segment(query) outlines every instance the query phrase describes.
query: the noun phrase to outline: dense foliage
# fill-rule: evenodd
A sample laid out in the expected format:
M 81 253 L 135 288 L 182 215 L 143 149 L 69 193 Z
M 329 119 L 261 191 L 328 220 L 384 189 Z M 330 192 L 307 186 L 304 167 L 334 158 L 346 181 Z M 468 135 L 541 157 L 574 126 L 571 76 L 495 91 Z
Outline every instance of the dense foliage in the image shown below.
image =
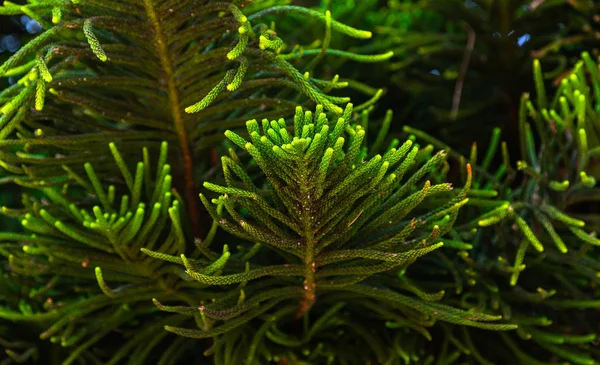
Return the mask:
M 597 6 L 591 1 L 366 1 L 291 2 L 282 0 L 125 0 L 31 0 L 20 5 L 5 0 L 0 17 L 26 16 L 39 32 L 0 64 L 0 75 L 7 84 L 0 92 L 0 180 L 6 204 L 1 210 L 7 224 L 0 234 L 0 364 L 316 364 L 600 364 L 600 250 L 597 181 L 600 177 L 600 60 L 596 59 Z

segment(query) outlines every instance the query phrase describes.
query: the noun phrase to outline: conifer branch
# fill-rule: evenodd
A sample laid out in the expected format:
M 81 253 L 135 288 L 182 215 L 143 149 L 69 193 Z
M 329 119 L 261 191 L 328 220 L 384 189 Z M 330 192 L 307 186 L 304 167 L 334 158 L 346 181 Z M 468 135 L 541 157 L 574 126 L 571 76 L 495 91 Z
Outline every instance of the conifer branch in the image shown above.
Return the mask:
M 365 161 L 359 151 L 364 138 L 364 125 L 353 124 L 352 105 L 348 105 L 342 117 L 331 123 L 322 106 L 318 106 L 314 112 L 297 108 L 292 127 L 283 119 L 246 122 L 250 142 L 231 130 L 224 133 L 232 142 L 247 151 L 264 174 L 265 184 L 263 189 L 246 171 L 248 167 L 238 158 L 222 158 L 226 186 L 206 182 L 203 186 L 221 195 L 211 201 L 204 195 L 199 196 L 213 218 L 224 230 L 267 249 L 288 262 L 283 265 L 263 265 L 243 250 L 233 253 L 217 273 L 210 275 L 199 273 L 200 268 L 191 270 L 184 260 L 188 275 L 198 282 L 207 286 L 225 285 L 230 288 L 218 295 L 212 303 L 201 307 L 202 315 L 224 323 L 209 330 L 196 330 L 168 327 L 167 330 L 186 337 L 201 338 L 227 335 L 236 328 L 255 321 L 260 313 L 268 313 L 271 305 L 294 309 L 295 319 L 308 318 L 309 313 L 319 312 L 331 295 L 350 292 L 358 294 L 362 301 L 372 293 L 380 292 L 374 284 L 379 280 L 386 284 L 388 275 L 394 268 L 407 268 L 421 257 L 442 247 L 441 237 L 451 231 L 458 210 L 465 204 L 472 184 L 471 169 L 467 166 L 468 182 L 454 198 L 438 197 L 435 208 L 421 209 L 433 195 L 453 193 L 449 183 L 432 186 L 428 180 L 422 189 L 418 187 L 421 180 L 432 176 L 447 155 L 440 153 L 418 168 L 414 168 L 419 147 L 411 148 L 411 142 Z M 417 298 L 401 296 L 403 305 L 417 311 L 449 322 L 495 330 L 509 330 L 518 327 L 513 324 L 486 324 L 481 321 L 499 320 L 501 316 L 462 312 L 442 305 L 425 303 L 443 299 L 444 291 L 430 294 L 420 289 L 416 283 L 404 280 L 402 285 L 392 285 L 388 294 L 374 297 L 393 307 L 398 290 L 406 290 L 415 294 Z M 276 337 L 264 327 L 264 335 L 275 341 L 293 341 L 280 332 Z M 243 296 L 232 284 L 244 285 Z M 174 258 L 165 257 L 164 261 L 179 262 Z M 395 207 L 391 214 L 388 207 Z M 355 239 L 368 236 L 367 240 Z
M 188 212 L 194 233 L 194 237 L 199 238 L 203 231 L 197 207 L 193 173 L 193 163 L 186 129 L 183 122 L 181 108 L 181 104 L 175 80 L 174 71 L 167 46 L 167 42 L 157 16 L 156 10 L 152 0 L 144 0 L 144 6 L 150 22 L 153 28 L 154 40 L 158 48 L 158 53 L 163 71 L 165 75 L 169 98 L 172 117 L 175 129 L 178 136 L 179 146 L 183 154 L 185 195 L 187 200 L 187 204 Z
M 597 67 L 584 52 L 581 60 L 560 84 L 553 97 L 547 93 L 540 62 L 536 60 L 533 65 L 536 94 L 535 101 L 530 100 L 529 94 L 524 94 L 521 102 L 520 113 L 521 158 L 517 163 L 516 169 L 512 167 L 505 143 L 499 151 L 500 130 L 495 130 L 482 162 L 477 161 L 477 145 L 473 146 L 470 159 L 453 152 L 450 156 L 463 165 L 468 160 L 475 164 L 477 191 L 470 192 L 479 198 L 469 200 L 467 204 L 482 210 L 477 218 L 453 228 L 455 237 L 469 241 L 473 251 L 490 255 L 498 255 L 498 262 L 494 264 L 477 263 L 466 251 L 461 255 L 464 263 L 453 265 L 454 276 L 472 277 L 471 285 L 482 282 L 481 290 L 489 291 L 489 296 L 503 312 L 512 312 L 512 322 L 519 325 L 517 332 L 520 339 L 505 333 L 501 337 L 517 358 L 526 363 L 543 363 L 537 359 L 559 358 L 580 363 L 593 363 L 589 347 L 574 345 L 561 328 L 564 318 L 552 315 L 554 321 L 534 321 L 521 309 L 524 302 L 556 308 L 579 308 L 584 311 L 594 305 L 592 291 L 578 289 L 564 275 L 581 277 L 581 283 L 597 282 L 597 271 L 600 267 L 593 247 L 599 244 L 594 231 L 597 225 L 574 216 L 572 196 L 582 194 L 594 195 L 595 180 L 588 176 L 598 173 L 590 163 L 590 144 L 598 145 L 598 130 L 594 126 L 597 115 L 594 109 Z M 534 358 L 521 351 L 519 341 L 531 339 L 547 352 Z M 438 147 L 443 144 L 418 131 L 405 127 L 406 131 Z M 513 290 L 504 290 L 490 283 L 506 276 Z M 498 151 L 502 154 L 502 165 L 491 171 L 491 160 Z M 491 243 L 500 246 L 491 248 L 482 238 L 490 235 L 491 228 L 497 232 Z M 544 281 L 550 288 L 540 285 L 543 276 L 555 277 L 557 282 Z M 577 293 L 581 300 L 565 299 L 569 291 Z M 521 183 L 515 187 L 514 180 L 520 174 Z M 528 292 L 525 288 L 533 285 L 538 291 Z M 470 336 L 470 342 L 480 343 Z M 578 259 L 573 260 L 571 255 L 577 255 Z M 583 336 L 582 341 L 592 338 Z

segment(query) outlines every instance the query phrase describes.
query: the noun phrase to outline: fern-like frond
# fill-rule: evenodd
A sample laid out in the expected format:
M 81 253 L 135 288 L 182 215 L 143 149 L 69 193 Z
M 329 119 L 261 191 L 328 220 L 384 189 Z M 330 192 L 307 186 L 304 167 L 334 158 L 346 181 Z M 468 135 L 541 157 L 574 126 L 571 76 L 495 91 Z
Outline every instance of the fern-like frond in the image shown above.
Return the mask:
M 477 146 L 473 145 L 469 158 L 452 151 L 449 157 L 461 166 L 469 162 L 475 167 L 474 188 L 468 193 L 471 197 L 466 208 L 472 210 L 468 220 L 457 224 L 451 233 L 455 238 L 468 242 L 472 249 L 462 254 L 462 261 L 444 257 L 444 264 L 450 268 L 456 283 L 467 282 L 471 287 L 464 290 L 463 298 L 468 298 L 476 293 L 479 299 L 476 308 L 490 304 L 510 317 L 510 322 L 519 325 L 518 336 L 502 334 L 501 339 L 522 363 L 540 363 L 554 357 L 577 363 L 595 363 L 597 355 L 590 350 L 598 330 L 588 326 L 589 319 L 582 322 L 567 318 L 574 308 L 578 308 L 586 318 L 594 318 L 594 313 L 587 310 L 597 304 L 600 264 L 597 247 L 600 243 L 596 236 L 600 228 L 593 206 L 589 212 L 583 203 L 595 202 L 597 195 L 598 160 L 595 151 L 599 143 L 598 114 L 599 83 L 598 64 L 585 52 L 572 71 L 563 78 L 554 94 L 546 92 L 540 62 L 536 60 L 532 66 L 536 90 L 535 97 L 526 94 L 522 97 L 519 116 L 521 153 L 516 166 L 512 165 L 506 142 L 501 142 L 501 130 L 495 130 L 483 158 L 478 162 Z M 405 127 L 405 131 L 422 141 L 444 149 L 444 144 L 415 129 Z M 573 339 L 565 326 L 573 326 L 574 321 L 586 332 Z M 472 350 L 482 345 L 470 332 L 465 332 Z M 527 353 L 532 342 L 541 349 L 534 356 Z M 498 257 L 496 262 L 480 262 L 476 257 Z M 533 319 L 527 307 L 536 308 L 537 315 Z M 501 281 L 508 282 L 510 289 L 500 286 Z M 501 162 L 493 168 L 492 160 Z M 555 312 L 560 307 L 564 312 Z
M 37 322 L 45 326 L 39 337 L 57 342 L 71 351 L 62 364 L 72 364 L 92 346 L 138 319 L 153 311 L 152 298 L 166 298 L 176 292 L 178 284 L 190 278 L 177 266 L 154 260 L 139 250 L 158 250 L 164 255 L 182 255 L 188 250 L 181 222 L 182 203 L 171 193 L 170 165 L 166 164 L 168 145 L 163 142 L 159 157 L 152 160 L 146 148 L 141 154 L 135 171 L 129 170 L 116 143 L 110 143 L 113 163 L 119 167 L 124 184 L 112 184 L 100 165 L 86 163 L 79 169 L 64 166 L 65 182 L 71 179 L 76 183 L 64 183 L 62 187 L 41 181 L 32 186 L 44 193 L 42 199 L 24 195 L 25 210 L 13 210 L 3 207 L 4 213 L 20 218 L 25 234 L 0 233 L 1 253 L 7 257 L 11 273 L 24 277 L 43 277 L 48 279 L 46 306 L 26 314 L 4 309 L 0 311 L 0 318 L 21 322 Z M 182 322 L 186 318 L 181 316 L 160 317 L 139 327 L 134 337 L 124 338 L 125 344 L 119 351 L 113 354 L 107 363 L 115 364 L 133 351 L 138 354 L 130 364 L 142 364 L 153 349 L 147 347 L 147 342 L 161 341 L 164 335 L 155 336 L 157 328 Z M 80 286 L 83 296 L 73 297 L 72 285 Z M 28 294 L 32 298 L 43 294 L 33 287 Z M 154 165 L 157 171 L 151 173 L 150 165 Z M 209 255 L 203 260 L 213 260 L 214 256 Z
M 390 311 L 380 315 L 389 320 L 393 318 L 426 335 L 423 319 L 431 325 L 437 320 L 495 330 L 515 329 L 513 324 L 483 323 L 500 320 L 501 316 L 470 312 L 436 303 L 445 293 L 429 294 L 408 280 L 393 280 L 394 273 L 406 269 L 418 260 L 443 246 L 444 236 L 450 231 L 459 210 L 466 203 L 472 175 L 468 166 L 469 181 L 459 193 L 453 194 L 449 183 L 432 184 L 428 179 L 444 164 L 446 155 L 442 150 L 424 163 L 419 162 L 419 148 L 409 140 L 398 148 L 390 148 L 384 154 L 365 159 L 362 146 L 366 129 L 353 122 L 352 104 L 348 104 L 342 116 L 331 121 L 320 104 L 314 112 L 297 107 L 292 126 L 283 119 L 246 122 L 250 141 L 231 131 L 225 132 L 228 138 L 253 158 L 248 166 L 233 152 L 222 160 L 225 185 L 206 182 L 204 186 L 220 195 L 211 200 L 202 193 L 200 197 L 216 223 L 228 233 L 260 246 L 260 250 L 250 255 L 250 246 L 242 245 L 212 274 L 207 273 L 208 267 L 194 267 L 182 258 L 187 273 L 196 281 L 209 287 L 221 287 L 224 291 L 215 294 L 212 302 L 203 303 L 197 308 L 202 320 L 198 330 L 167 326 L 168 331 L 187 337 L 198 338 L 214 337 L 216 354 L 222 356 L 233 348 L 225 341 L 236 333 L 245 333 L 260 318 L 274 318 L 263 323 L 253 342 L 235 351 L 242 359 L 253 353 L 246 364 L 254 364 L 259 338 L 266 336 L 270 341 L 310 346 L 313 336 L 326 338 L 326 334 L 307 331 L 302 339 L 277 330 L 277 326 L 305 317 L 307 322 L 315 312 L 318 324 L 325 321 L 323 310 L 340 295 L 356 296 L 350 311 L 356 315 L 366 309 L 361 303 L 375 300 Z M 391 355 L 378 348 L 379 339 L 363 324 L 346 322 L 354 338 L 365 338 L 380 361 Z M 248 172 L 254 163 L 265 179 L 254 179 Z M 193 308 L 170 309 L 161 305 L 162 310 L 193 314 Z M 402 314 L 390 315 L 394 308 L 403 308 Z M 162 258 L 173 263 L 177 259 Z
M 205 151 L 221 140 L 219 129 L 240 127 L 249 116 L 260 118 L 274 112 L 283 115 L 293 113 L 293 105 L 289 101 L 323 104 L 328 111 L 342 113 L 340 104 L 348 102 L 349 98 L 326 95 L 336 82 L 326 82 L 303 72 L 304 63 L 293 65 L 278 51 L 285 43 L 260 21 L 264 12 L 292 11 L 321 21 L 326 20 L 321 13 L 295 6 L 271 7 L 253 15 L 244 11 L 245 2 L 227 1 L 206 3 L 193 1 L 161 2 L 151 0 L 103 1 L 86 2 L 31 2 L 22 6 L 7 2 L 0 10 L 0 15 L 24 13 L 37 19 L 46 29 L 0 66 L 0 76 L 20 76 L 19 82 L 0 93 L 0 147 L 3 164 L 30 167 L 26 175 L 18 168 L 11 169 L 33 180 L 52 180 L 62 173 L 51 160 L 63 158 L 62 164 L 69 165 L 84 160 L 94 164 L 108 152 L 107 141 L 119 142 L 123 154 L 135 153 L 142 145 L 157 151 L 161 141 L 169 141 L 173 147 L 169 160 L 174 167 L 175 184 L 187 201 L 186 226 L 189 217 L 195 237 L 199 237 L 201 223 L 195 195 L 197 175 L 209 168 Z M 328 29 L 354 37 L 368 38 L 371 33 L 349 27 L 328 17 Z M 8 152 L 16 144 L 37 157 L 28 159 Z M 388 59 L 390 54 L 373 58 L 364 55 L 364 62 Z M 276 48 L 263 46 L 265 37 L 278 44 Z

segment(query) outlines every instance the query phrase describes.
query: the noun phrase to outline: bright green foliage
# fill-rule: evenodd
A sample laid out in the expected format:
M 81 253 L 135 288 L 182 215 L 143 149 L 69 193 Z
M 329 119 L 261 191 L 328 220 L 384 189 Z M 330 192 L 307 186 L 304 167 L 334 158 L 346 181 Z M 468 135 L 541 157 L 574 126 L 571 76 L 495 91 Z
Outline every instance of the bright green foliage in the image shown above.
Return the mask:
M 131 0 L 125 1 L 31 1 L 21 6 L 7 1 L 0 8 L 0 15 L 25 14 L 40 23 L 44 30 L 0 66 L 0 77 L 15 77 L 17 82 L 0 92 L 0 162 L 3 184 L 14 183 L 25 189 L 22 208 L 3 208 L 3 213 L 20 220 L 26 233 L 0 233 L 0 253 L 8 259 L 2 261 L 14 275 L 40 278 L 41 287 L 48 283 L 47 297 L 23 300 L 33 302 L 33 312 L 11 306 L 0 309 L 2 320 L 40 323 L 42 338 L 67 348 L 58 358 L 65 364 L 83 361 L 138 364 L 157 361 L 161 364 L 175 363 L 187 350 L 190 341 L 172 338 L 161 327 L 178 324 L 187 317 L 161 315 L 149 299 L 186 298 L 184 287 L 198 287 L 179 267 L 167 266 L 139 250 L 150 250 L 177 257 L 188 252 L 210 222 L 202 218 L 196 193 L 199 176 L 213 176 L 210 151 L 221 142 L 223 128 L 237 129 L 250 117 L 292 116 L 298 103 L 322 104 L 327 111 L 342 113 L 341 106 L 350 98 L 328 95 L 331 90 L 348 86 L 336 80 L 320 80 L 315 73 L 305 74 L 308 63 L 285 54 L 283 34 L 261 23 L 264 16 L 273 12 L 295 13 L 327 24 L 328 29 L 351 37 L 368 38 L 371 32 L 351 28 L 324 14 L 294 6 L 277 6 L 284 0 L 255 6 L 245 1 L 216 2 Z M 118 335 L 123 346 L 97 356 L 90 349 Z M 276 47 L 261 47 L 260 36 L 267 36 Z M 204 260 L 216 260 L 215 254 L 206 251 Z
M 571 52 L 596 41 L 595 5 L 589 1 L 502 1 L 324 0 L 315 10 L 292 5 L 286 0 L 165 0 L 31 0 L 23 5 L 5 1 L 0 15 L 26 15 L 40 24 L 43 30 L 0 66 L 0 76 L 13 84 L 0 92 L 0 177 L 4 213 L 20 226 L 0 231 L 0 364 L 276 364 L 283 365 L 358 364 L 599 364 L 600 250 L 597 182 L 600 176 L 600 68 L 592 47 L 568 73 Z M 498 117 L 508 128 L 494 129 L 484 151 L 452 144 L 499 124 Z M 536 92 L 518 99 L 524 86 L 510 83 L 524 72 L 531 75 Z M 434 125 L 443 142 L 408 126 L 400 133 L 397 122 L 408 119 L 429 131 Z M 17 187 L 23 192 L 22 205 L 4 197 Z M 525 31 L 532 37 L 518 46 Z M 550 91 L 548 81 L 559 75 Z
M 233 143 L 247 152 L 266 179 L 263 184 L 249 174 L 251 165 L 245 165 L 234 151 L 222 158 L 225 186 L 206 182 L 204 187 L 222 195 L 211 200 L 201 194 L 201 199 L 218 226 L 247 242 L 230 255 L 222 256 L 206 268 L 197 268 L 182 255 L 181 260 L 191 278 L 209 288 L 220 287 L 224 290 L 196 308 L 158 306 L 165 310 L 199 316 L 199 330 L 166 326 L 167 330 L 186 337 L 199 338 L 216 337 L 211 353 L 215 353 L 216 363 L 231 364 L 245 359 L 245 364 L 257 364 L 277 356 L 291 359 L 298 356 L 319 363 L 331 355 L 357 365 L 375 357 L 381 362 L 395 363 L 400 355 L 394 348 L 386 330 L 386 320 L 429 337 L 426 328 L 438 320 L 486 329 L 501 330 L 515 329 L 513 325 L 486 323 L 502 317 L 477 311 L 468 312 L 436 303 L 445 293 L 428 294 L 407 279 L 393 280 L 398 272 L 402 273 L 419 258 L 443 246 L 443 236 L 450 231 L 460 208 L 466 203 L 471 181 L 451 199 L 445 198 L 453 188 L 447 183 L 434 184 L 423 180 L 439 169 L 447 157 L 443 151 L 436 154 L 425 164 L 418 163 L 419 148 L 410 141 L 365 160 L 361 152 L 365 131 L 361 125 L 351 123 L 352 105 L 346 107 L 343 117 L 330 121 L 319 104 L 314 113 L 297 108 L 292 127 L 283 119 L 246 122 L 250 141 L 230 131 L 225 133 Z M 343 343 L 359 343 L 363 337 L 369 345 L 348 357 L 336 349 L 339 344 L 327 339 L 341 327 L 348 327 Z M 371 322 L 349 319 L 372 309 L 376 301 L 378 307 Z M 285 329 L 294 322 L 294 318 L 303 318 L 304 330 L 300 335 Z M 400 341 L 406 333 L 391 330 L 392 341 Z M 225 245 L 223 255 L 230 253 Z M 298 347 L 299 352 L 285 347 Z
M 318 78 L 313 74 L 303 76 L 306 63 L 289 63 L 295 57 L 259 45 L 259 38 L 268 33 L 283 47 L 284 43 L 260 20 L 270 12 L 295 13 L 324 22 L 323 14 L 296 6 L 272 6 L 252 14 L 244 11 L 245 2 L 229 1 L 200 4 L 194 1 L 65 1 L 31 2 L 23 6 L 7 3 L 0 8 L 0 15 L 24 13 L 38 20 L 45 28 L 42 33 L 24 46 L 0 66 L 0 77 L 14 76 L 20 78 L 15 84 L 0 92 L 0 150 L 4 168 L 15 175 L 26 175 L 30 180 L 55 181 L 63 170 L 47 166 L 59 154 L 67 166 L 83 161 L 93 163 L 108 153 L 106 140 L 121 144 L 124 155 L 143 147 L 156 150 L 163 139 L 175 147 L 171 163 L 182 167 L 175 184 L 189 203 L 185 225 L 191 224 L 197 237 L 202 227 L 199 218 L 194 182 L 208 167 L 202 152 L 206 152 L 222 139 L 219 129 L 240 127 L 250 117 L 291 116 L 297 103 L 320 103 L 328 111 L 342 113 L 340 105 L 348 102 L 350 98 L 326 95 L 330 90 L 348 85 Z M 353 37 L 368 38 L 372 33 L 346 26 L 329 17 L 327 23 L 331 30 Z M 27 149 L 35 158 L 14 154 L 14 146 Z M 374 59 L 357 57 L 356 61 L 380 61 L 392 56 L 388 54 Z M 14 176 L 13 182 L 21 183 L 23 178 Z M 106 172 L 115 175 L 119 170 L 112 168 Z M 38 129 L 44 138 L 35 134 Z M 25 174 L 22 166 L 29 168 Z
M 500 335 L 503 345 L 511 349 L 513 358 L 495 352 L 496 346 L 487 352 L 485 341 L 497 341 L 465 331 L 463 335 L 472 353 L 484 363 L 500 357 L 511 363 L 536 364 L 547 363 L 553 356 L 575 364 L 596 364 L 600 359 L 600 354 L 592 350 L 592 344 L 598 336 L 598 329 L 592 325 L 599 319 L 590 309 L 599 307 L 600 264 L 597 211 L 581 212 L 576 208 L 578 204 L 597 200 L 595 148 L 598 144 L 599 129 L 597 109 L 598 65 L 584 52 L 582 59 L 562 81 L 554 95 L 548 95 L 545 90 L 539 62 L 534 62 L 536 102 L 530 101 L 528 93 L 523 96 L 520 112 L 521 158 L 515 167 L 511 166 L 505 142 L 500 143 L 500 132 L 495 132 L 482 162 L 477 162 L 477 149 L 474 144 L 470 160 L 452 151 L 449 155 L 461 164 L 472 163 L 475 171 L 474 188 L 469 194 L 469 217 L 464 224 L 456 224 L 454 234 L 470 242 L 472 249 L 462 260 L 453 262 L 457 280 L 473 280 L 462 298 L 477 295 L 480 305 L 497 309 L 512 323 L 518 324 L 517 336 L 506 334 Z M 440 148 L 447 148 L 444 144 L 410 128 L 404 129 Z M 490 171 L 490 162 L 496 153 L 502 162 L 496 171 Z M 468 257 L 497 257 L 497 261 L 477 261 Z M 581 312 L 581 318 L 573 315 L 575 308 Z M 578 328 L 578 333 L 571 333 L 570 328 Z M 532 315 L 528 308 L 535 308 L 536 314 Z
M 262 8 L 231 1 L 201 5 L 193 1 L 159 2 L 140 1 L 31 2 L 23 6 L 5 2 L 0 11 L 2 15 L 26 14 L 40 23 L 45 30 L 0 66 L 0 76 L 21 78 L 15 84 L 0 92 L 0 162 L 5 171 L 2 182 L 14 182 L 35 192 L 23 196 L 23 209 L 2 208 L 4 213 L 20 220 L 25 231 L 22 235 L 8 232 L 0 234 L 0 248 L 13 274 L 46 278 L 48 297 L 46 306 L 34 300 L 35 310 L 3 308 L 0 317 L 13 321 L 41 322 L 41 336 L 68 349 L 63 364 L 95 357 L 89 349 L 117 329 L 123 332 L 124 346 L 99 361 L 116 364 L 130 354 L 129 364 L 144 363 L 154 348 L 169 332 L 155 332 L 167 324 L 176 325 L 185 317 L 154 315 L 150 321 L 139 319 L 157 311 L 149 299 L 184 298 L 185 293 L 174 294 L 180 286 L 194 285 L 180 269 L 163 265 L 139 250 L 155 250 L 164 256 L 184 254 L 200 227 L 194 184 L 195 176 L 208 170 L 205 162 L 194 164 L 192 159 L 221 139 L 211 134 L 222 127 L 233 128 L 244 123 L 248 116 L 291 115 L 297 102 L 312 101 L 323 104 L 326 110 L 342 113 L 338 104 L 346 103 L 348 98 L 327 96 L 328 90 L 346 86 L 304 75 L 281 52 L 284 42 L 260 22 L 266 11 L 293 12 L 325 22 L 331 30 L 364 39 L 371 33 L 357 30 L 314 11 L 291 6 Z M 187 344 L 176 338 L 159 357 L 161 364 L 175 362 Z M 259 38 L 267 34 L 279 47 L 259 47 Z M 189 198 L 185 206 L 178 191 Z M 175 146 L 169 151 L 165 139 Z M 74 295 L 73 286 L 82 295 Z M 206 259 L 216 259 L 211 252 Z

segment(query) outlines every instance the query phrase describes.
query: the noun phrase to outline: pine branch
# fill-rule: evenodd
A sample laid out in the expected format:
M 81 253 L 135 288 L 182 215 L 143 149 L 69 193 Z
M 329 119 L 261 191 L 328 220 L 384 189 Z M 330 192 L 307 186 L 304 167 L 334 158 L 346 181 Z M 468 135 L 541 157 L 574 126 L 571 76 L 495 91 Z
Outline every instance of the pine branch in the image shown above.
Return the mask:
M 176 173 L 175 188 L 182 191 L 187 202 L 184 228 L 198 238 L 205 234 L 194 194 L 196 177 L 206 168 L 203 156 L 195 156 L 198 145 L 211 148 L 217 143 L 213 133 L 222 127 L 237 128 L 251 115 L 258 117 L 285 110 L 286 100 L 275 93 L 283 86 L 341 113 L 337 105 L 349 99 L 326 95 L 326 88 L 338 87 L 335 82 L 324 84 L 313 76 L 304 77 L 295 67 L 278 54 L 278 50 L 262 47 L 260 40 L 268 36 L 283 46 L 283 42 L 262 24 L 253 24 L 233 2 L 226 1 L 200 5 L 190 1 L 169 6 L 148 0 L 142 3 L 105 1 L 88 3 L 33 3 L 18 7 L 8 2 L 2 12 L 27 12 L 49 28 L 24 47 L 0 67 L 0 76 L 22 76 L 17 84 L 0 93 L 3 114 L 0 118 L 0 135 L 3 145 L 36 146 L 43 144 L 47 148 L 29 147 L 38 159 L 14 158 L 8 168 L 19 162 L 29 164 L 29 178 L 11 180 L 31 187 L 30 181 L 55 178 L 59 170 L 39 167 L 60 155 L 68 164 L 71 158 L 87 156 L 87 162 L 96 163 L 106 152 L 107 140 L 116 143 L 125 155 L 142 147 L 158 149 L 160 141 L 169 140 L 179 147 L 168 157 Z M 364 36 L 368 33 L 343 26 L 332 20 L 333 27 L 351 36 Z M 318 12 L 295 9 L 308 16 L 319 18 Z M 107 165 L 107 175 L 118 172 Z M 51 16 L 55 23 L 44 20 Z M 261 100 L 264 95 L 273 101 Z
M 540 62 L 536 60 L 533 67 L 537 97 L 532 101 L 527 93 L 522 98 L 520 114 L 521 157 L 516 168 L 511 167 L 505 142 L 501 142 L 502 148 L 499 152 L 500 130 L 495 131 L 482 162 L 477 162 L 477 145 L 473 146 L 470 159 L 453 152 L 450 156 L 463 166 L 467 160 L 476 165 L 475 188 L 469 194 L 478 198 L 469 200 L 468 205 L 480 212 L 469 221 L 454 227 L 453 236 L 469 241 L 473 255 L 463 252 L 463 262 L 453 262 L 446 258 L 446 264 L 451 266 L 457 281 L 462 277 L 471 281 L 472 291 L 489 298 L 498 308 L 512 316 L 511 322 L 519 325 L 517 342 L 512 340 L 510 335 L 501 335 L 506 344 L 521 362 L 538 363 L 553 356 L 578 363 L 593 363 L 595 358 L 589 347 L 590 340 L 597 337 L 594 329 L 574 319 L 566 322 L 561 315 L 547 309 L 540 310 L 552 319 L 539 320 L 523 309 L 527 304 L 542 308 L 579 308 L 584 311 L 595 305 L 596 290 L 588 288 L 598 282 L 597 271 L 600 266 L 595 248 L 598 244 L 593 223 L 575 218 L 572 196 L 593 196 L 595 189 L 595 159 L 588 149 L 598 143 L 596 103 L 598 78 L 597 64 L 584 52 L 582 59 L 563 80 L 553 96 L 546 92 Z M 445 145 L 421 132 L 405 127 L 406 131 L 437 147 Z M 531 339 L 545 351 L 536 354 L 524 352 L 518 347 L 530 348 L 522 341 Z M 576 339 L 570 339 L 570 333 L 565 330 L 565 326 L 578 326 L 584 334 Z M 486 263 L 474 259 L 479 255 L 498 256 L 498 263 Z M 511 290 L 502 289 L 492 282 L 508 278 Z M 503 163 L 491 171 L 493 156 L 499 154 Z M 470 339 L 473 350 L 482 342 Z M 590 318 L 594 315 L 587 311 L 585 316 Z M 516 177 L 520 179 L 519 185 L 515 184 Z M 570 299 L 572 294 L 578 299 Z
M 167 330 L 186 337 L 199 338 L 214 337 L 216 352 L 232 350 L 225 342 L 229 336 L 255 328 L 255 323 L 268 314 L 273 321 L 263 321 L 250 347 L 241 347 L 235 352 L 252 364 L 256 355 L 258 338 L 264 336 L 273 342 L 288 346 L 303 346 L 313 343 L 311 337 L 325 336 L 327 329 L 317 329 L 330 315 L 322 311 L 340 295 L 356 294 L 352 311 L 365 312 L 362 302 L 374 298 L 391 311 L 381 312 L 382 317 L 395 319 L 397 323 L 421 323 L 423 317 L 429 317 L 429 327 L 437 320 L 495 330 L 509 330 L 517 327 L 513 324 L 491 324 L 482 322 L 499 320 L 502 316 L 465 311 L 433 302 L 444 297 L 444 292 L 429 295 L 416 284 L 404 278 L 401 284 L 387 279 L 397 270 L 406 268 L 443 246 L 439 239 L 450 231 L 459 209 L 466 203 L 471 183 L 471 171 L 467 166 L 468 182 L 458 194 L 453 194 L 449 184 L 432 185 L 428 180 L 421 189 L 422 180 L 435 175 L 447 155 L 438 152 L 428 163 L 417 162 L 419 149 L 409 140 L 399 149 L 391 148 L 382 155 L 376 155 L 367 160 L 361 151 L 364 140 L 366 125 L 353 124 L 352 105 L 348 105 L 342 117 L 330 121 L 321 105 L 313 112 L 297 108 L 292 127 L 283 119 L 246 122 L 250 142 L 231 130 L 224 133 L 233 143 L 248 152 L 265 177 L 255 178 L 248 173 L 249 166 L 233 153 L 222 159 L 225 186 L 206 182 L 204 187 L 221 195 L 211 200 L 201 193 L 201 200 L 217 224 L 226 231 L 259 247 L 258 255 L 245 254 L 249 246 L 241 245 L 214 274 L 202 273 L 208 269 L 183 263 L 189 276 L 208 287 L 222 286 L 211 303 L 193 307 L 168 307 L 158 303 L 160 309 L 189 315 L 199 310 L 202 321 L 199 329 L 167 327 Z M 344 314 L 343 323 L 352 329 L 351 341 L 364 337 L 372 346 L 372 351 L 382 361 L 390 355 L 375 345 L 380 341 L 357 321 L 348 322 Z M 312 330 L 301 339 L 277 329 L 275 322 L 308 321 L 315 314 L 317 319 Z M 399 306 L 406 309 L 405 316 L 394 316 L 389 313 Z M 421 325 L 408 325 L 416 330 L 427 333 Z M 405 296 L 401 291 L 413 292 L 417 297 Z M 163 257 L 166 261 L 177 262 L 176 258 Z

